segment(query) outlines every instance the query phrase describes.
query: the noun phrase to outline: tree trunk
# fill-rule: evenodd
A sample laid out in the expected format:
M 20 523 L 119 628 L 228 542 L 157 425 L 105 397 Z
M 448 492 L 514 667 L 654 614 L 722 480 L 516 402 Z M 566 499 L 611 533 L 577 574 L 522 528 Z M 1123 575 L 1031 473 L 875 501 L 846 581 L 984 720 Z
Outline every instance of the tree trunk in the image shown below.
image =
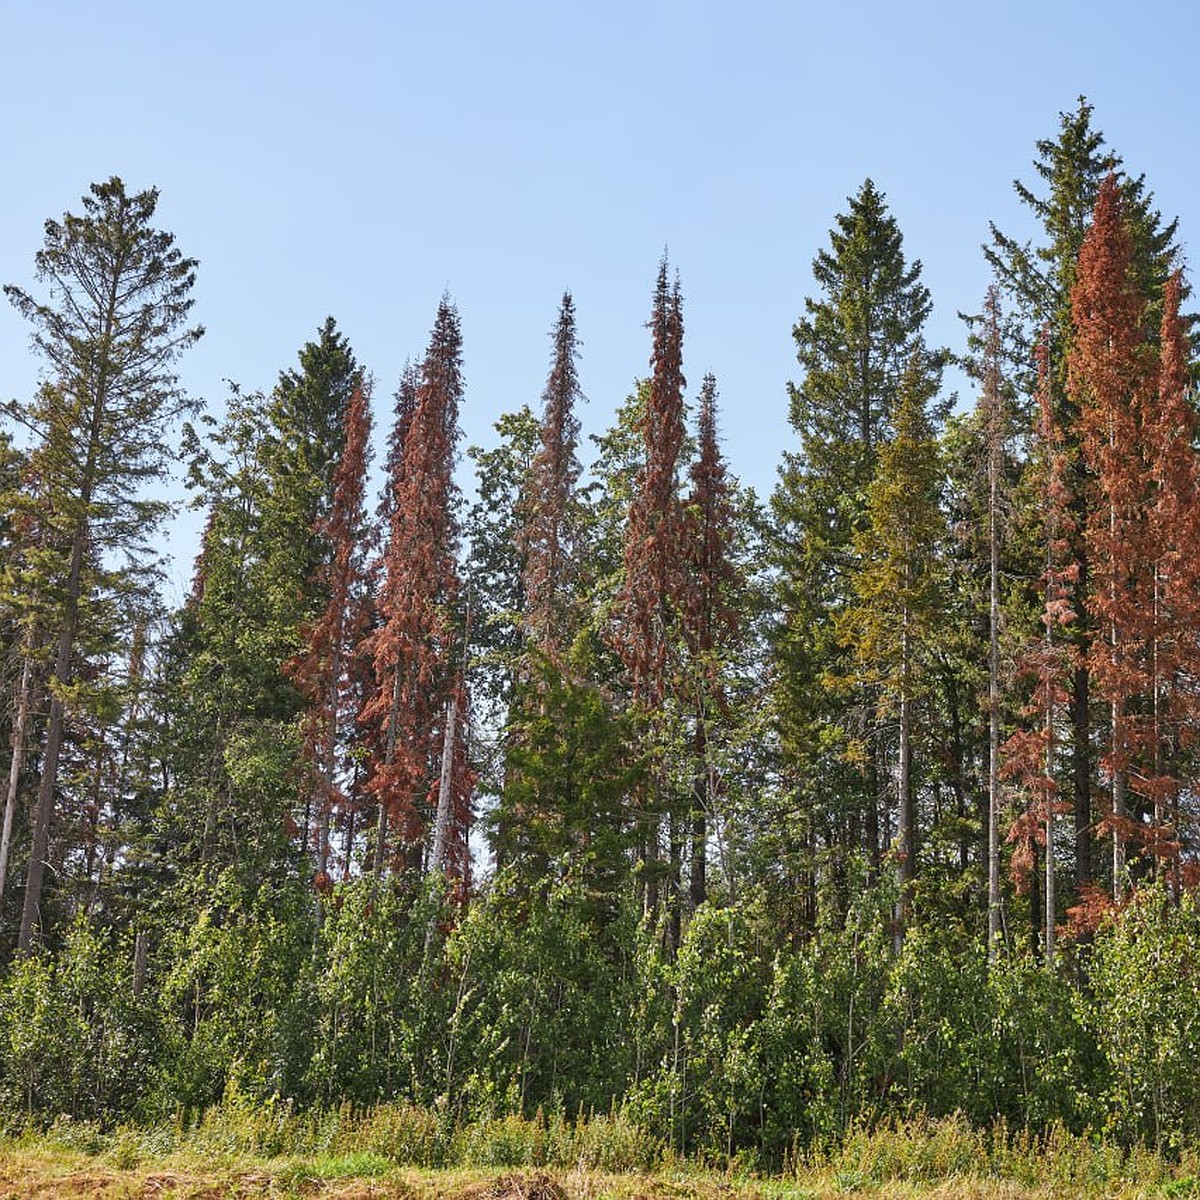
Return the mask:
M 988 964 L 995 964 L 1001 944 L 1000 829 L 1001 788 L 1000 783 L 999 574 L 999 542 L 997 524 L 998 496 L 998 468 L 993 447 L 989 456 L 989 546 L 990 568 L 989 595 L 988 710 L 989 721 L 988 764 L 988 838 L 987 845 L 988 891 L 987 952 Z
M 915 815 L 911 775 L 912 700 L 910 683 L 906 680 L 902 685 L 900 700 L 898 761 L 897 766 L 898 820 L 898 850 L 897 879 L 899 892 L 894 946 L 897 954 L 911 916 L 911 895 L 916 863 Z M 905 661 L 908 654 L 908 632 L 903 635 Z
M 3 828 L 0 834 L 0 900 L 4 899 L 11 849 L 12 833 L 21 777 L 25 763 L 30 715 L 33 703 L 35 668 L 32 652 L 32 636 L 28 636 L 24 650 L 21 675 L 18 687 L 16 707 L 11 739 L 12 755 L 3 818 Z
M 21 922 L 18 939 L 18 953 L 27 954 L 30 950 L 35 930 L 39 925 L 44 877 L 58 772 L 58 767 L 65 726 L 65 706 L 60 693 L 51 687 L 52 697 L 33 823 L 33 833 Z M 54 668 L 54 681 L 64 685 L 70 682 L 73 651 L 78 622 L 82 575 L 87 536 L 86 517 L 80 517 L 76 522 L 72 538 L 63 621 L 59 637 Z M 90 503 L 90 488 L 86 488 L 81 502 L 84 513 Z
M 690 862 L 689 891 L 690 907 L 693 912 L 706 901 L 707 846 L 707 815 L 710 802 L 710 771 L 707 760 L 707 734 L 704 722 L 700 720 L 697 724 L 694 742 L 694 764 L 690 842 Z
M 1074 673 L 1071 701 L 1071 714 L 1073 729 L 1073 762 L 1075 845 L 1075 882 L 1077 891 L 1092 881 L 1092 847 L 1090 783 L 1091 759 L 1089 743 L 1090 676 L 1086 666 L 1079 666 Z

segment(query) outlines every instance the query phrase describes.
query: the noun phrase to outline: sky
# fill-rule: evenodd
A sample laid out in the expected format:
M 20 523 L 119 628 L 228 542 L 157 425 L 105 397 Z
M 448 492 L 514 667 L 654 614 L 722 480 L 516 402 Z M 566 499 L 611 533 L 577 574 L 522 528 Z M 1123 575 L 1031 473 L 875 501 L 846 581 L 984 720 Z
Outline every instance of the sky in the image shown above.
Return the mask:
M 439 299 L 447 291 L 459 309 L 465 341 L 464 444 L 494 445 L 493 421 L 526 403 L 539 410 L 559 297 L 570 288 L 577 304 L 584 433 L 602 432 L 649 363 L 649 302 L 663 249 L 680 276 L 685 303 L 685 371 L 693 397 L 706 371 L 717 375 L 724 445 L 732 472 L 766 496 L 795 437 L 787 422 L 787 382 L 798 377 L 791 328 L 815 289 L 810 267 L 837 215 L 868 176 L 883 192 L 935 302 L 927 340 L 962 351 L 961 311 L 978 311 L 990 277 L 981 249 L 991 223 L 1021 238 L 1035 232 L 1011 185 L 1034 180 L 1035 141 L 1056 136 L 1060 115 L 1087 95 L 1098 127 L 1132 173 L 1143 174 L 1164 216 L 1180 218 L 1180 239 L 1190 260 L 1200 245 L 1200 167 L 1193 111 L 1200 8 L 1187 3 L 1050 0 L 993 3 L 610 1 L 605 3 L 345 0 L 329 3 L 208 0 L 205 4 L 0 0 L 0 67 L 7 97 L 0 111 L 0 281 L 36 290 L 32 267 L 45 219 L 76 210 L 90 182 L 120 174 L 128 189 L 159 188 L 158 222 L 199 265 L 195 313 L 208 332 L 178 365 L 184 386 L 218 413 L 231 379 L 245 390 L 268 389 L 330 314 L 374 378 L 378 444 L 404 361 L 422 356 Z M 23 318 L 0 303 L 0 399 L 28 396 L 40 375 Z M 172 526 L 172 600 L 185 593 L 199 519 Z

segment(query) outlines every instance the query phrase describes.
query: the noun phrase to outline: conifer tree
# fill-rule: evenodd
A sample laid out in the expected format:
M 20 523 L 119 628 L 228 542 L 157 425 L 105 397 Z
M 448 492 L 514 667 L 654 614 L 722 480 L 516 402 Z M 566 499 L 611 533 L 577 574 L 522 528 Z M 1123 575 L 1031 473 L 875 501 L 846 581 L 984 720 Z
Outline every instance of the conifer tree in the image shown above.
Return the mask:
M 834 631 L 834 615 L 851 603 L 859 558 L 855 540 L 870 523 L 865 498 L 877 468 L 879 447 L 891 437 L 902 377 L 918 353 L 921 371 L 936 379 L 942 356 L 924 347 L 920 335 L 932 307 L 919 262 L 906 262 L 902 236 L 877 187 L 868 179 L 851 201 L 812 267 L 823 296 L 806 300 L 805 313 L 793 330 L 804 379 L 791 387 L 790 421 L 800 436 L 800 451 L 786 454 L 772 503 L 777 535 L 776 557 L 780 578 L 780 626 L 775 643 L 781 740 L 804 827 L 797 834 L 814 871 L 817 859 L 827 859 L 835 877 L 846 878 L 845 852 L 864 851 L 872 871 L 878 870 L 882 853 L 880 811 L 885 785 L 882 747 L 875 738 L 878 691 L 873 685 L 849 688 L 832 682 L 850 677 L 845 650 Z
M 991 243 L 983 248 L 1000 284 L 1023 319 L 1025 333 L 1017 368 L 1027 372 L 1037 337 L 1048 328 L 1049 377 L 1056 422 L 1063 434 L 1071 470 L 1069 486 L 1076 507 L 1072 515 L 1077 565 L 1072 603 L 1078 617 L 1071 630 L 1078 652 L 1071 692 L 1070 788 L 1074 807 L 1075 886 L 1087 887 L 1093 874 L 1092 742 L 1093 738 L 1092 683 L 1087 647 L 1093 636 L 1086 597 L 1091 587 L 1084 534 L 1086 502 L 1091 489 L 1079 450 L 1078 410 L 1068 387 L 1068 357 L 1073 335 L 1071 301 L 1080 253 L 1103 180 L 1121 168 L 1121 158 L 1106 146 L 1103 134 L 1092 125 L 1093 107 L 1082 95 L 1074 111 L 1062 113 L 1057 138 L 1038 140 L 1034 169 L 1046 187 L 1044 194 L 1019 181 L 1013 184 L 1018 196 L 1040 222 L 1044 235 L 1040 244 L 1025 244 L 992 227 Z M 1133 243 L 1132 272 L 1144 303 L 1155 309 L 1173 257 L 1177 222 L 1163 222 L 1141 177 L 1119 176 L 1125 207 L 1125 219 Z M 1026 390 L 1033 395 L 1034 380 L 1026 378 Z
M 367 574 L 364 562 L 365 524 L 364 498 L 370 431 L 369 385 L 362 383 L 355 388 L 346 417 L 345 440 L 332 480 L 333 490 L 330 512 L 318 520 L 318 534 L 329 542 L 331 557 L 319 572 L 319 582 L 327 597 L 324 611 L 308 632 L 307 649 L 287 666 L 308 702 L 303 721 L 309 773 L 310 803 L 316 826 L 315 884 L 320 895 L 330 884 L 330 833 L 336 817 L 344 814 L 348 799 L 338 779 L 357 711 L 352 671 L 353 657 L 367 621 L 365 589 Z
M 618 608 L 615 644 L 629 675 L 633 705 L 648 723 L 657 761 L 655 782 L 634 799 L 642 843 L 640 852 L 646 884 L 644 903 L 651 913 L 658 907 L 660 865 L 659 826 L 665 814 L 668 825 L 668 838 L 673 847 L 678 845 L 680 815 L 669 801 L 661 743 L 666 733 L 661 710 L 675 688 L 677 663 L 674 647 L 680 618 L 686 604 L 685 583 L 677 553 L 681 532 L 682 511 L 678 492 L 680 461 L 685 439 L 682 301 L 678 279 L 671 285 L 665 255 L 658 270 L 650 327 L 652 334 L 651 376 L 639 422 L 644 456 L 633 489 L 624 541 L 624 577 Z M 669 867 L 672 913 L 677 913 L 680 901 L 677 854 Z
M 659 267 L 650 326 L 653 343 L 647 401 L 640 415 L 644 456 L 631 499 L 624 550 L 624 581 L 616 645 L 629 671 L 635 701 L 650 710 L 662 704 L 670 685 L 668 632 L 682 608 L 683 581 L 675 554 L 681 517 L 678 489 L 680 459 L 684 441 L 684 378 L 682 372 L 682 303 L 678 279 L 671 285 L 668 280 L 668 266 L 665 255 Z
M 1150 528 L 1153 589 L 1153 637 L 1150 666 L 1150 709 L 1144 738 L 1145 780 L 1140 790 L 1149 802 L 1158 855 L 1173 860 L 1171 881 L 1179 894 L 1179 854 L 1186 831 L 1181 826 L 1180 793 L 1193 768 L 1189 752 L 1200 728 L 1200 706 L 1192 684 L 1200 670 L 1200 553 L 1200 470 L 1195 449 L 1196 414 L 1189 396 L 1190 348 L 1186 320 L 1179 311 L 1184 288 L 1180 271 L 1173 272 L 1164 290 L 1156 386 L 1145 393 L 1149 402 L 1143 418 L 1151 491 Z
M 908 925 L 917 863 L 917 815 L 912 753 L 917 710 L 926 684 L 926 662 L 941 608 L 938 550 L 946 536 L 939 504 L 941 473 L 938 446 L 927 411 L 938 385 L 938 376 L 930 371 L 922 346 L 914 347 L 898 393 L 892 436 L 880 446 L 878 469 L 866 492 L 868 525 L 854 538 L 860 565 L 851 579 L 854 600 L 836 621 L 840 638 L 852 653 L 860 683 L 879 690 L 879 720 L 894 718 L 896 734 L 894 784 L 897 815 L 895 857 L 899 898 L 895 931 L 897 942 Z
M 368 786 L 380 807 L 372 865 L 377 874 L 383 871 L 390 849 L 405 852 L 412 865 L 421 865 L 428 826 L 430 789 L 437 789 L 444 740 L 457 734 L 448 716 L 454 695 L 460 643 L 453 612 L 460 591 L 455 560 L 458 538 L 453 471 L 459 407 L 462 395 L 461 336 L 458 314 L 448 297 L 443 297 L 438 309 L 398 464 L 400 476 L 389 481 L 394 490 L 393 511 L 378 602 L 380 624 L 371 639 L 375 683 L 361 718 L 374 729 L 375 754 Z M 454 829 L 455 842 L 465 838 L 465 831 Z
M 518 538 L 523 554 L 525 618 L 532 645 L 552 659 L 561 660 L 574 635 L 571 612 L 577 580 L 579 536 L 576 490 L 581 470 L 577 455 L 579 422 L 574 409 L 580 397 L 576 360 L 578 355 L 574 302 L 569 291 L 563 297 L 553 336 L 555 353 L 543 397 L 540 449 L 533 463 L 527 492 L 522 502 L 524 520 Z
M 1142 319 L 1145 304 L 1132 274 L 1133 242 L 1123 217 L 1122 200 L 1115 175 L 1110 175 L 1099 190 L 1092 224 L 1081 248 L 1071 307 L 1073 329 L 1068 361 L 1068 390 L 1078 410 L 1081 451 L 1092 478 L 1089 510 L 1084 532 L 1091 586 L 1087 603 L 1096 628 L 1088 653 L 1089 668 L 1110 710 L 1108 749 L 1103 760 L 1111 791 L 1111 809 L 1107 824 L 1113 836 L 1113 890 L 1118 901 L 1124 890 L 1125 848 L 1133 833 L 1128 806 L 1128 785 L 1133 747 L 1130 726 L 1133 701 L 1148 690 L 1139 618 L 1153 611 L 1152 583 L 1146 573 L 1149 531 L 1146 465 L 1139 410 L 1152 370 Z
M 1059 724 L 1069 705 L 1077 649 L 1066 633 L 1077 618 L 1072 600 L 1078 564 L 1073 554 L 1074 532 L 1065 440 L 1055 418 L 1049 360 L 1049 334 L 1048 330 L 1037 345 L 1038 411 L 1032 466 L 1033 492 L 1040 506 L 1042 558 L 1040 630 L 1034 634 L 1019 661 L 1020 670 L 1033 679 L 1033 689 L 1023 713 L 1030 723 L 1011 734 L 1002 747 L 1003 774 L 1016 779 L 1030 802 L 1010 831 L 1009 840 L 1015 842 L 1014 872 L 1027 870 L 1035 843 L 1043 844 L 1045 865 L 1043 949 L 1047 965 L 1054 962 L 1056 934 L 1056 817 L 1072 806 L 1059 799 Z
M 738 615 L 729 598 L 735 575 L 731 554 L 734 518 L 730 486 L 717 435 L 717 397 L 715 376 L 707 374 L 702 382 L 697 423 L 697 452 L 690 469 L 691 487 L 685 510 L 686 562 L 690 584 L 683 620 L 689 658 L 689 701 L 693 712 L 689 898 L 693 909 L 706 900 L 708 817 L 713 808 L 717 789 L 716 770 L 710 755 L 711 727 L 723 717 L 724 700 L 720 657 L 736 627 Z
M 105 551 L 146 563 L 148 541 L 166 506 L 139 496 L 139 487 L 162 477 L 169 463 L 167 429 L 190 406 L 172 371 L 178 356 L 201 336 L 201 328 L 187 326 L 196 261 L 182 256 L 171 235 L 152 226 L 159 193 L 154 188 L 130 196 L 115 175 L 83 197 L 83 213 L 46 222 L 44 246 L 35 256 L 36 275 L 50 290 L 46 301 L 10 284 L 5 293 L 34 327 L 33 343 L 46 361 L 47 384 L 21 418 L 40 433 L 34 453 L 44 461 L 45 503 L 62 523 L 61 554 L 47 581 L 61 599 L 45 632 L 50 640 L 50 710 L 41 751 L 41 771 L 18 946 L 27 952 L 41 923 L 42 889 L 67 719 L 67 697 L 75 680 L 77 642 L 88 594 L 96 586 L 98 557 Z
M 1001 320 L 997 288 L 989 288 L 985 304 L 985 340 L 983 366 L 983 388 L 980 401 L 985 434 L 987 489 L 987 529 L 989 572 L 988 595 L 988 814 L 987 837 L 987 942 L 989 963 L 997 958 L 1001 936 L 1000 843 L 1001 803 L 1000 760 L 1001 683 L 1000 678 L 1000 611 L 1001 489 L 1003 476 L 1004 420 L 1000 355 L 1001 349 Z

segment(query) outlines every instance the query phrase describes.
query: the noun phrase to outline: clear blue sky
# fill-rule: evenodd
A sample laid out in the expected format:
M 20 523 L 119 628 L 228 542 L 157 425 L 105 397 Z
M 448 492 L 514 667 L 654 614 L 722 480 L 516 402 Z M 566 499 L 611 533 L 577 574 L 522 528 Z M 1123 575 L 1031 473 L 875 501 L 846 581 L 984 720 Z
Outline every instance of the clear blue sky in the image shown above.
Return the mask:
M 735 474 L 767 494 L 789 434 L 785 382 L 795 374 L 791 327 L 813 289 L 810 266 L 836 214 L 868 174 L 885 193 L 936 303 L 930 340 L 962 349 L 957 310 L 977 310 L 989 277 L 979 248 L 991 219 L 1010 233 L 1031 232 L 1010 184 L 1031 178 L 1035 139 L 1056 135 L 1059 114 L 1086 92 L 1109 143 L 1147 183 L 1193 253 L 1200 234 L 1200 158 L 1195 149 L 1194 79 L 1200 19 L 1187 2 L 895 3 L 558 2 L 330 3 L 156 3 L 0 0 L 0 64 L 6 92 L 0 119 L 6 185 L 0 192 L 0 281 L 29 285 L 44 218 L 75 209 L 89 182 L 120 173 L 129 188 L 160 187 L 159 221 L 200 264 L 196 313 L 209 332 L 180 365 L 191 393 L 219 404 L 226 378 L 267 390 L 328 313 L 334 316 L 387 403 L 406 357 L 422 354 L 439 296 L 447 288 L 458 304 L 465 337 L 465 443 L 488 443 L 497 414 L 539 400 L 548 365 L 550 329 L 563 288 L 574 291 L 580 325 L 586 431 L 601 431 L 648 362 L 646 321 L 656 265 L 665 244 L 685 295 L 685 368 L 693 395 L 706 370 L 718 375 L 726 450 Z M 22 320 L 7 304 L 0 308 L 0 397 L 27 395 L 38 373 Z M 195 527 L 181 527 L 174 548 L 187 575 Z

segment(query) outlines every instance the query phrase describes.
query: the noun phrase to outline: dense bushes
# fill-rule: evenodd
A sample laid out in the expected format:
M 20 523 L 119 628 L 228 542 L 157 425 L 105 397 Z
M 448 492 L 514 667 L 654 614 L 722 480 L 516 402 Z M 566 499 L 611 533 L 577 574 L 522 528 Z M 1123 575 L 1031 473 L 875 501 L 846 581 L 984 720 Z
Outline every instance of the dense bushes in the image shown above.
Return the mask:
M 225 901 L 159 942 L 143 989 L 134 989 L 132 947 L 79 921 L 56 953 L 16 959 L 0 990 L 0 1094 L 10 1119 L 189 1120 L 222 1100 L 291 1113 L 332 1111 L 341 1105 L 415 1104 L 395 1135 L 428 1146 L 472 1124 L 498 1146 L 506 1120 L 612 1114 L 673 1152 L 776 1164 L 841 1142 L 847 1131 L 920 1115 L 1041 1132 L 1111 1132 L 1125 1145 L 1145 1141 L 1170 1149 L 1200 1135 L 1200 1078 L 1194 1069 L 1200 1038 L 1200 909 L 1149 887 L 1105 926 L 1072 970 L 1050 971 L 1030 958 L 1003 959 L 989 972 L 980 943 L 917 925 L 894 956 L 879 909 L 866 895 L 846 923 L 804 944 L 773 949 L 765 912 L 753 902 L 698 910 L 675 957 L 630 912 L 600 920 L 567 889 L 529 898 L 501 877 L 449 932 L 434 897 L 407 897 L 360 881 L 338 892 L 318 933 L 298 898 L 222 891 Z

